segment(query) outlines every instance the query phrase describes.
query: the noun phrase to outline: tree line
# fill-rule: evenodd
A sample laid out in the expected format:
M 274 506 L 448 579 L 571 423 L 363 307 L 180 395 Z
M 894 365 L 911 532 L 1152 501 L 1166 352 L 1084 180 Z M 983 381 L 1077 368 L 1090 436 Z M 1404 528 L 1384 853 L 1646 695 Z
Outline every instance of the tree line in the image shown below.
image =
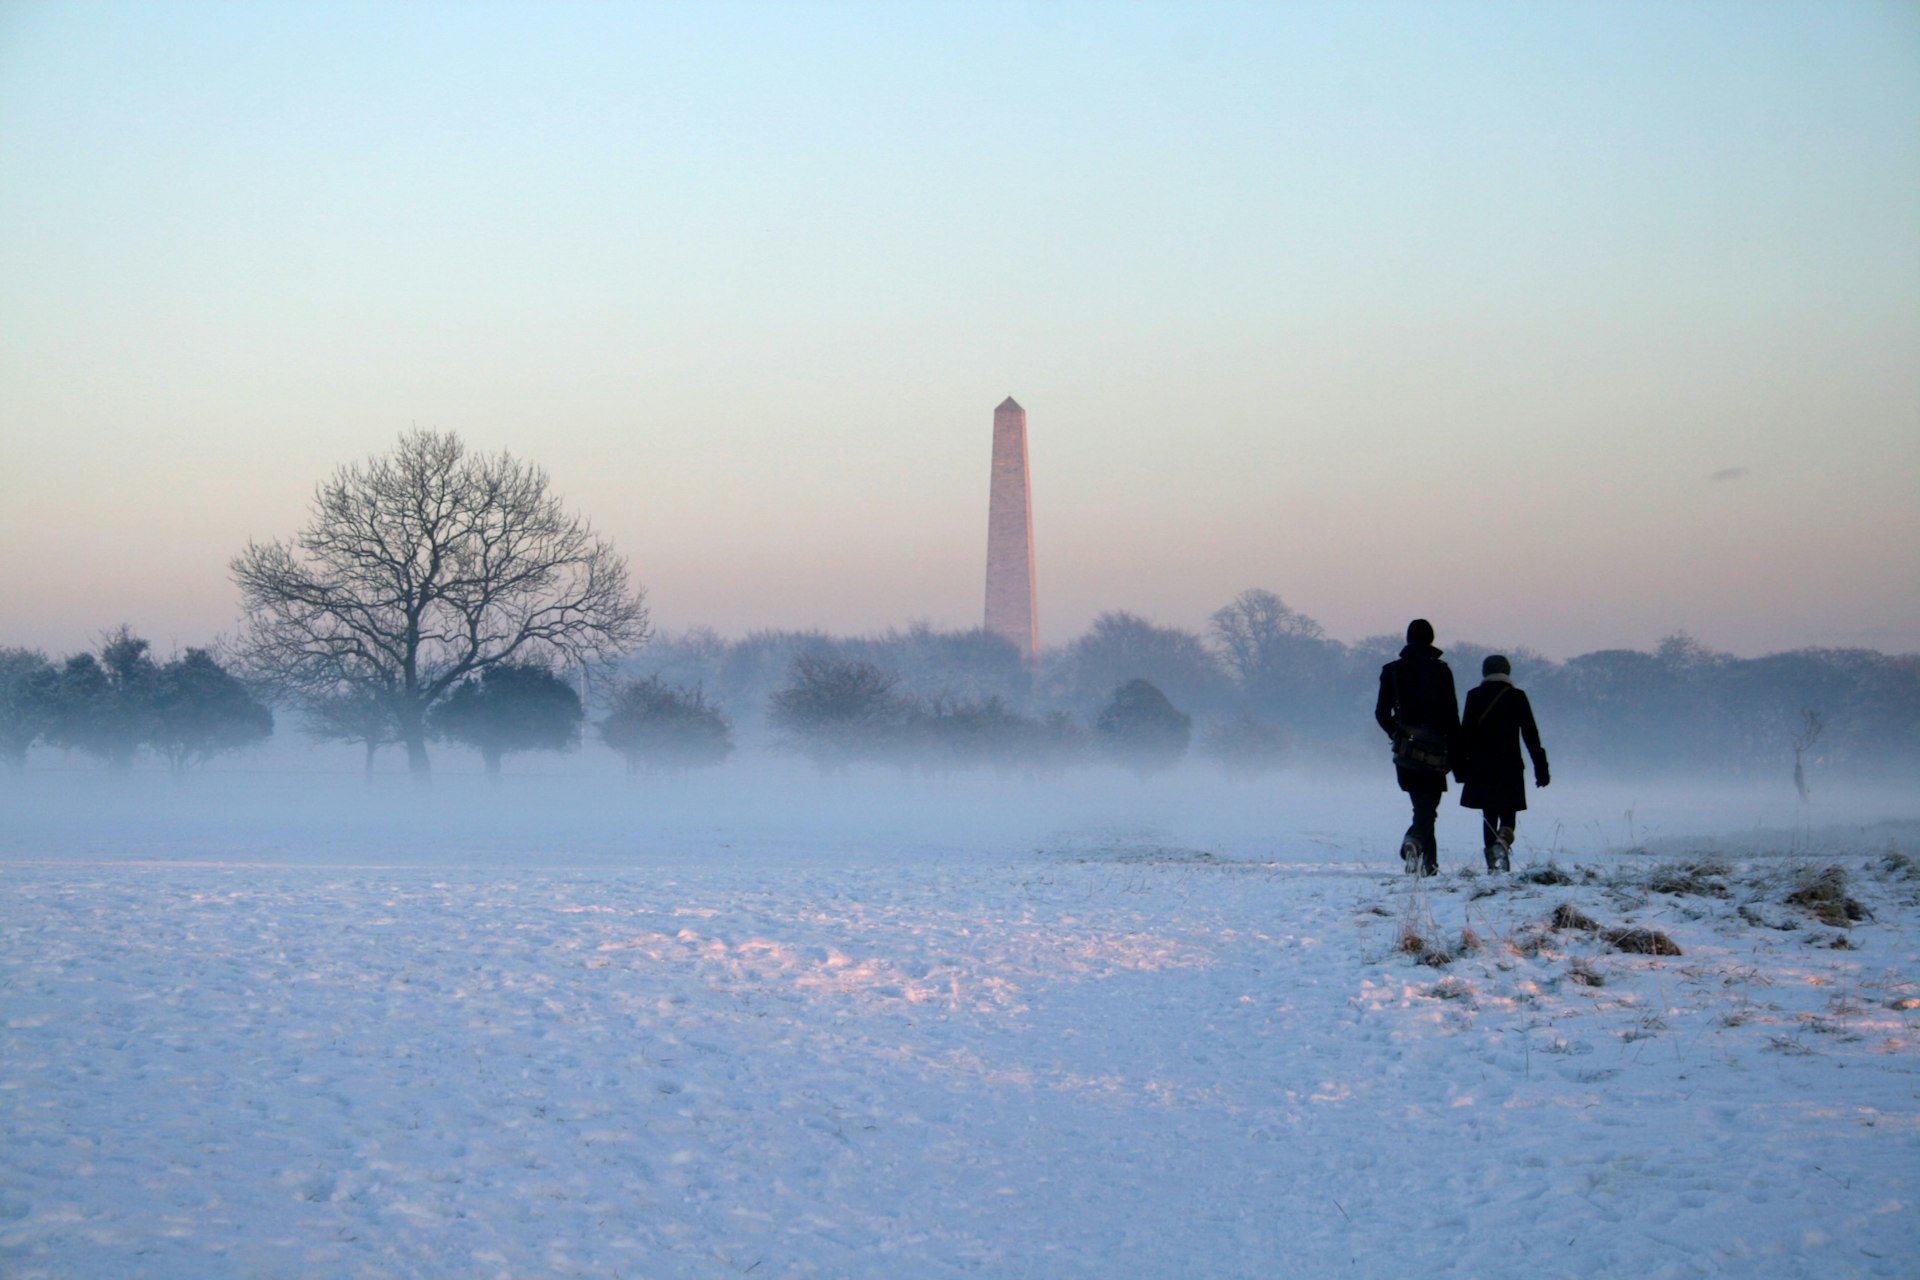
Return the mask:
M 1121 686 L 1144 680 L 1191 722 L 1191 752 L 1234 774 L 1255 775 L 1295 761 L 1377 763 L 1381 744 L 1371 716 L 1381 666 L 1396 657 L 1404 638 L 1389 633 L 1343 644 L 1271 591 L 1250 588 L 1214 612 L 1201 632 L 1166 626 L 1125 611 L 1105 612 L 1081 635 L 1025 666 L 1013 645 L 983 631 L 940 631 L 923 625 L 853 638 L 817 632 L 763 631 L 729 640 L 705 629 L 656 638 L 626 665 L 635 674 L 702 691 L 758 742 L 794 745 L 808 740 L 785 707 L 798 662 L 814 671 L 863 666 L 868 711 L 839 732 L 862 738 L 866 757 L 945 761 L 974 755 L 983 737 L 996 759 L 1074 760 L 1108 753 L 1096 728 Z M 1920 762 L 1920 656 L 1821 647 L 1746 659 L 1714 651 L 1683 634 L 1669 637 L 1651 652 L 1610 648 L 1557 662 L 1524 648 L 1457 642 L 1446 653 L 1463 685 L 1473 683 L 1485 655 L 1503 651 L 1532 698 L 1557 756 L 1585 771 L 1622 775 L 1694 772 L 1766 778 L 1812 760 L 1858 777 L 1910 777 Z
M 1196 751 L 1231 772 L 1253 775 L 1295 760 L 1374 762 L 1380 748 L 1370 715 L 1379 668 L 1399 652 L 1397 634 L 1342 644 L 1272 591 L 1251 588 L 1220 607 L 1197 633 L 1117 610 L 1099 615 L 1085 633 L 1028 664 L 1011 642 L 987 632 L 916 625 L 863 637 L 767 630 L 728 640 L 708 630 L 653 636 L 642 592 L 613 548 L 552 494 L 543 471 L 508 454 L 474 454 L 453 434 L 412 430 L 388 453 L 340 468 L 316 489 L 305 528 L 292 539 L 249 544 L 229 565 L 241 599 L 242 627 L 231 641 L 159 661 L 127 627 L 58 662 L 29 649 L 0 649 L 0 755 L 17 767 L 35 744 L 90 753 L 122 772 L 145 750 L 181 769 L 266 740 L 281 708 L 312 738 L 360 744 L 370 769 L 382 748 L 401 748 L 415 777 L 428 776 L 430 741 L 454 741 L 478 750 L 491 774 L 513 753 L 577 747 L 589 726 L 636 771 L 693 769 L 726 761 L 739 743 L 800 752 L 829 770 L 877 760 L 937 771 L 983 767 L 1045 776 L 1094 758 L 1153 773 Z M 1506 649 L 1560 758 L 1590 769 L 1755 773 L 1827 760 L 1858 774 L 1909 774 L 1920 758 L 1920 656 L 1819 648 L 1742 660 L 1674 635 L 1650 653 L 1607 649 L 1556 663 L 1522 648 Z M 1488 647 L 1453 644 L 1455 670 L 1473 673 Z
M 984 631 L 945 631 L 922 625 L 866 636 L 764 631 L 729 640 L 704 629 L 655 638 L 623 663 L 583 673 L 534 661 L 497 663 L 452 684 L 425 714 L 423 738 L 472 748 L 493 774 L 515 753 L 574 750 L 591 736 L 624 757 L 634 772 L 670 772 L 722 764 L 739 748 L 795 752 L 829 770 L 884 763 L 935 773 L 980 769 L 1045 777 L 1091 761 L 1111 761 L 1148 774 L 1195 755 L 1232 774 L 1251 777 L 1297 761 L 1369 763 L 1379 752 L 1368 716 L 1380 664 L 1397 652 L 1397 636 L 1340 644 L 1265 591 L 1248 591 L 1216 613 L 1206 633 L 1187 633 L 1125 613 L 1105 613 L 1081 636 L 1027 666 L 1012 643 Z M 1920 761 L 1920 658 L 1820 648 L 1742 660 L 1676 635 L 1651 652 L 1606 649 L 1557 663 L 1519 649 L 1510 652 L 1558 754 L 1590 771 L 1772 776 L 1816 763 L 1861 777 L 1909 776 Z M 162 662 L 124 626 L 91 651 L 55 661 L 34 650 L 0 648 L 0 757 L 19 767 L 33 744 L 89 754 L 119 772 L 147 751 L 179 770 L 264 742 L 274 731 L 277 705 L 307 737 L 361 744 L 370 769 L 378 749 L 399 745 L 398 727 L 371 696 L 344 690 L 305 700 L 211 649 L 193 648 Z M 1448 652 L 1458 671 L 1476 670 L 1486 647 L 1467 642 Z

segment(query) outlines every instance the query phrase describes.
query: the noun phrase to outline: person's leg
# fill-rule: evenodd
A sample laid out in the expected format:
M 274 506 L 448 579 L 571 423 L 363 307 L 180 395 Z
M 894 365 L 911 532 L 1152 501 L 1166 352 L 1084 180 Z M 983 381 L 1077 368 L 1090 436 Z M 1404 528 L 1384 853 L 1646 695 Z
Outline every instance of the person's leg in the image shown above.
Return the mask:
M 1487 855 L 1489 870 L 1506 871 L 1511 870 L 1511 850 L 1514 837 L 1516 814 L 1511 810 L 1487 810 L 1484 815 L 1488 842 Z
M 1413 821 L 1404 834 L 1400 852 L 1405 873 L 1419 875 L 1424 859 L 1424 849 L 1419 836 L 1419 821 L 1420 801 L 1415 793 L 1407 792 L 1413 803 Z
M 1418 845 L 1422 856 L 1421 874 L 1431 875 L 1437 873 L 1437 841 L 1435 825 L 1443 792 L 1440 787 L 1409 792 L 1413 808 L 1413 826 L 1410 833 Z

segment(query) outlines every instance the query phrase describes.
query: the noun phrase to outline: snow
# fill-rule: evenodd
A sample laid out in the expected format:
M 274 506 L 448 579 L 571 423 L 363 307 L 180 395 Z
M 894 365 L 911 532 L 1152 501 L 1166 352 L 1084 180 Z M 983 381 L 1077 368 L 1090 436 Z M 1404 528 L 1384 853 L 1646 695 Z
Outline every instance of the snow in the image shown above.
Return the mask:
M 9 780 L 0 853 L 0 1273 L 11 1277 L 612 1276 L 1913 1276 L 1920 1265 L 1920 825 L 1908 799 L 1864 797 L 1817 828 L 1767 793 L 1619 792 L 1557 783 L 1525 818 L 1514 877 L 1463 874 L 1472 816 L 1448 809 L 1437 881 L 1394 875 L 1402 803 L 1386 777 L 1351 785 L 1293 775 L 1256 786 L 1098 777 L 1054 785 L 728 776 L 632 786 L 606 778 L 441 778 L 427 797 L 338 777 L 101 778 L 43 770 Z M 1869 917 L 1843 929 L 1784 901 L 1806 871 L 1837 865 Z M 1603 923 L 1661 930 L 1684 955 L 1621 954 L 1594 933 L 1545 927 L 1562 902 Z M 1695 893 L 1654 891 L 1650 872 L 1713 854 Z M 1401 946 L 1408 934 L 1460 954 L 1444 965 Z M 1531 883 L 1550 862 L 1575 883 Z

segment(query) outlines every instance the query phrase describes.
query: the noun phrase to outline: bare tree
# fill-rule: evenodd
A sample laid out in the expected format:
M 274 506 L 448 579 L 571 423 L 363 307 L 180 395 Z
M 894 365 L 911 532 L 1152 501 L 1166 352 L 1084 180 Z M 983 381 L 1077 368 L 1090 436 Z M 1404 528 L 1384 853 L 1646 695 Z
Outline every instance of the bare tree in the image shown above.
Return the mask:
M 1232 691 L 1225 672 L 1200 637 L 1182 629 L 1157 625 L 1137 615 L 1120 610 L 1100 613 L 1087 632 L 1049 659 L 1043 682 L 1052 696 L 1089 712 L 1097 712 L 1117 687 L 1135 679 L 1145 679 L 1188 706 L 1207 707 L 1224 703 Z
M 1254 685 L 1303 644 L 1321 644 L 1326 638 L 1319 623 L 1289 607 L 1276 593 L 1261 589 L 1247 589 L 1210 616 L 1210 631 L 1228 667 L 1243 684 Z
M 416 778 L 428 775 L 428 712 L 461 681 L 503 663 L 538 661 L 564 666 L 613 659 L 646 639 L 648 623 L 641 590 L 630 585 L 625 561 L 582 520 L 564 511 L 543 470 L 507 455 L 471 455 L 455 434 L 415 430 L 404 434 L 393 452 L 342 468 L 316 490 L 308 526 L 293 543 L 252 543 L 230 563 L 246 616 L 237 649 L 255 675 L 310 701 L 366 693 L 387 708 Z

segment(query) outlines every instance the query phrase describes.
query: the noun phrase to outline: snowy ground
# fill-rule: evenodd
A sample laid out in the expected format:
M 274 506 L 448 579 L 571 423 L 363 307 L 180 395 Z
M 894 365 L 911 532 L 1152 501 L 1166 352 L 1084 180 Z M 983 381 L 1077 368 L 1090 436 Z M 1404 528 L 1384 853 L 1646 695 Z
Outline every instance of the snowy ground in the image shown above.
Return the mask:
M 1630 797 L 1558 786 L 1535 806 L 1514 877 L 1462 875 L 1473 829 L 1456 809 L 1442 827 L 1444 876 L 1421 887 L 1388 871 L 1402 818 L 1389 782 L 1348 789 L 1292 779 L 1249 790 L 1081 784 L 1068 795 L 874 778 L 792 790 L 705 783 L 601 798 L 606 780 L 443 780 L 427 801 L 338 779 L 246 781 L 269 800 L 234 804 L 235 779 L 106 781 L 45 772 L 9 784 L 0 859 L 0 1273 L 10 1277 L 617 1276 L 1915 1276 L 1920 1264 L 1920 827 L 1896 802 L 1811 831 L 1767 798 Z M 1658 929 L 1683 955 L 1624 954 L 1592 928 L 1549 928 L 1564 903 L 1601 926 Z M 1864 919 L 1785 901 L 1809 872 L 1839 867 Z M 1535 883 L 1550 863 L 1574 882 Z

